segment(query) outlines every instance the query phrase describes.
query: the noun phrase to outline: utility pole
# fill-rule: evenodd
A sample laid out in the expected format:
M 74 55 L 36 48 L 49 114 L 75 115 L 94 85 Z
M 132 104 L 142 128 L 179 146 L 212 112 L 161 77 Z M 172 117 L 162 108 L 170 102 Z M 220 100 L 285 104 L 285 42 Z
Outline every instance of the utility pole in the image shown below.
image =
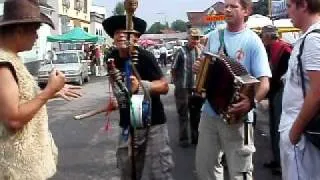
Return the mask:
M 164 18 L 164 25 L 168 24 L 167 23 L 167 20 L 166 13 L 162 12 L 157 12 L 159 13 L 155 13 L 161 16 L 161 19 Z M 161 21 L 160 20 L 160 22 L 161 22 Z
M 271 20 L 272 18 L 272 0 L 268 0 L 268 14 L 270 18 Z

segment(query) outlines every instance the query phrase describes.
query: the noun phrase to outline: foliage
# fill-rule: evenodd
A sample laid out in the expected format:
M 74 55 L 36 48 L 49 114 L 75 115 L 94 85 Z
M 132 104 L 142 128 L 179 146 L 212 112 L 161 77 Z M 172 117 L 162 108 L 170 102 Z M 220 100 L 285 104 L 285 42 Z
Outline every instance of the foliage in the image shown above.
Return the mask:
M 174 31 L 186 32 L 187 28 L 187 23 L 181 20 L 177 20 L 171 23 L 171 29 L 176 30 Z
M 147 33 L 154 34 L 159 34 L 161 33 L 160 30 L 166 29 L 167 26 L 163 24 L 162 24 L 159 22 L 155 22 L 155 23 L 151 25 L 152 26 L 148 29 Z
M 125 11 L 124 2 L 122 1 L 117 3 L 115 9 L 114 7 L 113 15 L 125 15 Z
M 266 16 L 267 16 L 269 12 L 268 11 L 268 0 L 259 0 L 258 2 L 254 3 L 253 8 L 253 14 L 260 14 Z

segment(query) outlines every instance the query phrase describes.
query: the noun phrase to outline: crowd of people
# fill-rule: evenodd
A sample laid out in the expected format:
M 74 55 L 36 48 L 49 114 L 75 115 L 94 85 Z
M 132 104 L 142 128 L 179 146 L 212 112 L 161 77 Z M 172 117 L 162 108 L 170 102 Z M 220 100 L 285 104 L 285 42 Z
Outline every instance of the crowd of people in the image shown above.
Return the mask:
M 293 46 L 279 39 L 275 26 L 263 26 L 260 36 L 248 28 L 245 23 L 251 12 L 252 4 L 251 0 L 226 0 L 224 9 L 226 28 L 214 30 L 207 35 L 205 43 L 200 43 L 203 36 L 198 28 L 188 28 L 188 43 L 175 53 L 172 69 L 172 76 L 175 87 L 175 96 L 179 125 L 179 144 L 186 149 L 191 143 L 196 147 L 195 162 L 197 179 L 202 180 L 223 180 L 226 172 L 231 180 L 256 179 L 253 175 L 254 168 L 252 158 L 256 150 L 253 139 L 254 128 L 252 125 L 253 121 L 250 115 L 255 107 L 264 99 L 269 99 L 270 130 L 273 158 L 272 162 L 266 162 L 265 166 L 272 169 L 274 174 L 282 174 L 283 180 L 299 180 L 320 179 L 320 174 L 317 169 L 320 165 L 319 134 L 317 123 L 320 99 L 320 0 L 288 0 L 288 13 L 295 27 L 301 29 L 302 35 Z M 67 99 L 80 97 L 79 87 L 66 85 L 63 73 L 53 69 L 47 86 L 41 91 L 17 54 L 22 51 L 31 49 L 37 37 L 37 32 L 42 22 L 54 28 L 53 22 L 41 12 L 37 0 L 5 0 L 4 5 L 4 14 L 0 21 L 0 84 L 7 84 L 0 87 L 0 179 L 18 180 L 22 179 L 39 180 L 48 179 L 56 173 L 58 151 L 48 127 L 48 117 L 45 104 L 52 98 L 59 97 Z M 119 109 L 120 123 L 121 130 L 117 152 L 118 165 L 122 180 L 171 180 L 174 166 L 169 140 L 166 115 L 159 95 L 168 94 L 169 86 L 154 55 L 143 48 L 136 48 L 138 62 L 131 71 L 130 56 L 133 52 L 127 41 L 126 15 L 110 16 L 102 22 L 107 34 L 114 39 L 114 47 L 104 58 L 109 69 L 116 68 L 124 78 L 110 79 L 115 95 L 105 111 Z M 255 85 L 253 97 L 240 92 L 238 99 L 231 104 L 227 110 L 228 115 L 242 115 L 230 121 L 212 106 L 208 98 L 195 93 L 194 88 L 200 68 L 204 60 L 204 51 L 219 56 L 227 57 L 243 65 L 250 75 L 260 81 Z M 151 99 L 145 99 L 145 125 L 136 129 L 131 122 L 129 96 L 143 94 Z M 142 19 L 133 16 L 132 20 L 134 31 L 130 31 L 130 41 L 134 44 L 145 31 L 148 24 Z M 94 52 L 90 54 L 100 59 Z M 225 173 L 224 163 L 228 168 Z

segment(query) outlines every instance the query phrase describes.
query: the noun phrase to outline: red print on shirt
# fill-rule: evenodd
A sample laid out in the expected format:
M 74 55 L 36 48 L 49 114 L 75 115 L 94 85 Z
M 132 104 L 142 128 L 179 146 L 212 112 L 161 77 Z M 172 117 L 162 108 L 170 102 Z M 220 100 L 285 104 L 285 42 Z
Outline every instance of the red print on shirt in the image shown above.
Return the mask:
M 236 52 L 236 56 L 235 56 L 237 61 L 239 62 L 243 61 L 244 57 L 244 51 L 241 49 L 240 49 Z

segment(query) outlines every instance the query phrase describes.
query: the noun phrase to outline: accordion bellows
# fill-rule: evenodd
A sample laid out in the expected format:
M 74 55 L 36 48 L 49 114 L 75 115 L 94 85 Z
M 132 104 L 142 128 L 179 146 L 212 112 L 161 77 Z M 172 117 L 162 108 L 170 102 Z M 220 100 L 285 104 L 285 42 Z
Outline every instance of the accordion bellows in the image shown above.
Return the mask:
M 200 95 L 207 98 L 212 108 L 220 115 L 229 122 L 237 120 L 245 114 L 228 114 L 228 110 L 230 106 L 240 100 L 240 92 L 250 98 L 250 102 L 254 102 L 254 85 L 259 82 L 257 79 L 251 76 L 243 65 L 239 62 L 223 55 L 218 55 L 206 52 L 204 55 L 204 59 L 201 63 L 200 70 L 197 75 L 196 83 L 195 92 Z

